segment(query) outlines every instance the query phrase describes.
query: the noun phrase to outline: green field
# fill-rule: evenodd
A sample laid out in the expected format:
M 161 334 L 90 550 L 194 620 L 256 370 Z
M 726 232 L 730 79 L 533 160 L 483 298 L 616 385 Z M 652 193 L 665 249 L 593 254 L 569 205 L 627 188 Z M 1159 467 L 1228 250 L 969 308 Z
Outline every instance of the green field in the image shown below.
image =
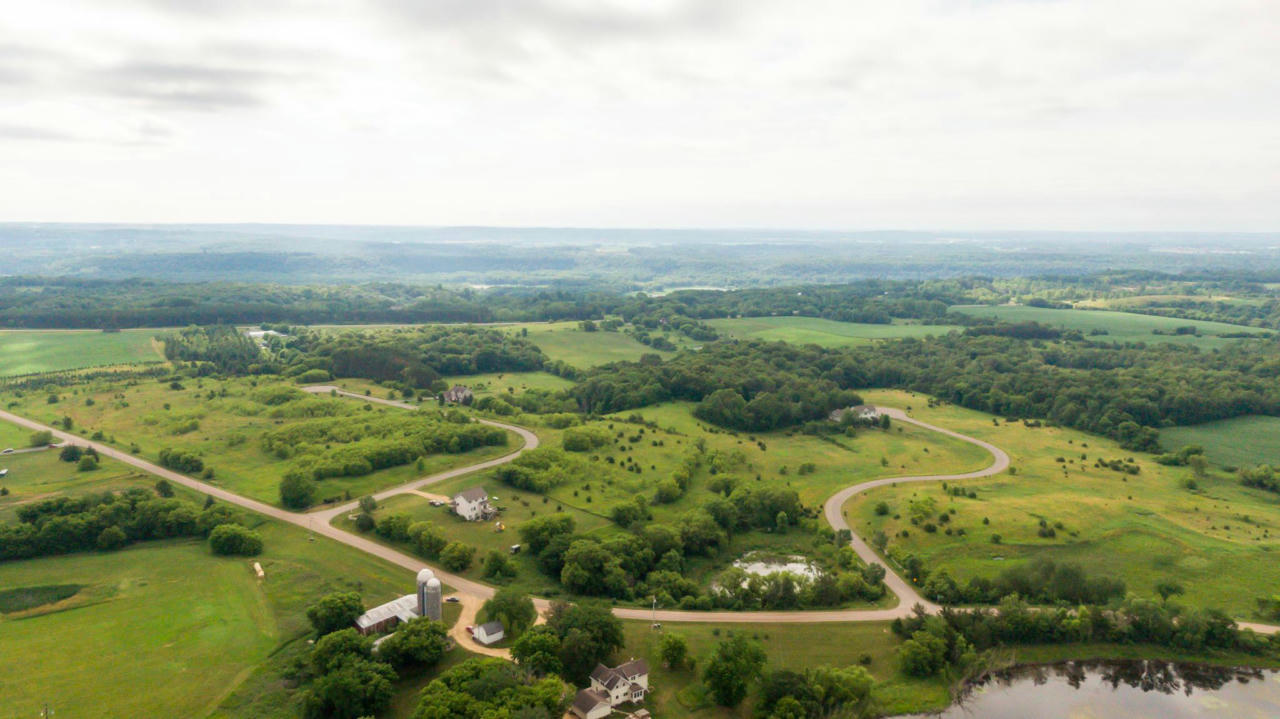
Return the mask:
M 17 449 L 29 448 L 33 431 L 11 423 L 0 421 L 0 450 L 8 448 Z M 3 461 L 3 456 L 0 456 L 0 461 Z
M 654 353 L 666 356 L 672 353 L 659 351 L 640 343 L 625 333 L 600 331 L 583 332 L 577 322 L 558 322 L 554 323 L 529 323 L 501 326 L 501 330 L 515 334 L 522 334 L 527 330 L 527 338 L 538 346 L 552 361 L 562 361 L 576 368 L 587 368 L 612 362 L 638 360 L 643 353 Z M 685 343 L 684 337 L 672 333 L 668 338 L 678 345 Z
M 949 331 L 963 329 L 957 326 L 911 324 L 905 323 L 881 324 L 850 323 L 810 317 L 761 317 L 751 318 L 709 320 L 708 324 L 732 338 L 790 342 L 797 344 L 814 344 L 824 347 L 837 347 L 867 344 L 879 340 L 945 334 Z
M 59 716 L 168 716 L 291 717 L 297 715 L 296 698 L 282 690 L 280 674 L 292 657 L 305 650 L 308 628 L 303 611 L 313 598 L 330 591 L 357 589 L 369 605 L 408 592 L 412 586 L 412 573 L 328 540 L 309 541 L 304 531 L 269 521 L 258 528 L 267 544 L 259 560 L 267 573 L 265 581 L 256 580 L 248 559 L 213 557 L 204 542 L 189 540 L 142 543 L 112 554 L 89 553 L 0 564 L 0 585 L 7 588 L 77 582 L 88 586 L 70 599 L 22 614 L 0 616 L 0 634 L 7 649 L 0 655 L 0 691 L 5 696 L 3 716 L 36 716 L 46 700 Z
M 0 522 L 14 520 L 17 507 L 26 503 L 62 494 L 76 495 L 88 491 L 116 490 L 135 485 L 138 479 L 146 476 L 121 463 L 104 458 L 96 470 L 84 472 L 78 470 L 77 464 L 60 461 L 58 449 L 39 452 L 23 453 L 0 457 L 0 469 L 9 469 L 8 475 L 0 480 L 0 487 L 7 489 L 9 493 L 0 497 Z
M 1217 464 L 1227 466 L 1250 466 L 1260 464 L 1280 465 L 1280 418 L 1267 416 L 1244 416 L 1192 426 L 1163 428 L 1160 432 L 1161 443 L 1167 450 L 1174 451 L 1184 446 L 1195 444 L 1203 446 L 1209 460 Z
M 215 472 L 214 483 L 241 494 L 270 503 L 279 502 L 278 487 L 282 475 L 291 465 L 290 460 L 265 451 L 258 439 L 263 432 L 304 418 L 279 418 L 272 416 L 274 408 L 255 401 L 252 397 L 269 384 L 257 379 L 238 378 L 225 380 L 205 379 L 184 380 L 183 389 L 172 389 L 168 380 L 139 382 L 95 381 L 59 391 L 57 402 L 49 403 L 46 393 L 8 391 L 0 395 L 15 413 L 50 424 L 71 416 L 74 428 L 87 437 L 101 431 L 103 441 L 127 451 L 136 444 L 139 456 L 156 462 L 161 449 L 171 448 L 196 452 Z M 425 457 L 421 467 L 411 464 L 384 469 L 362 476 L 329 478 L 320 483 L 320 497 L 356 496 L 403 483 L 433 473 L 499 456 L 519 448 L 519 438 L 510 433 L 508 446 L 484 447 L 460 454 L 438 454 Z M 315 401 L 335 403 L 336 411 L 357 418 L 365 413 L 400 413 L 404 410 L 350 400 L 321 397 Z M 437 411 L 433 406 L 423 411 Z
M 1181 600 L 1193 605 L 1219 607 L 1240 618 L 1252 617 L 1255 597 L 1275 593 L 1275 574 L 1257 570 L 1272 563 L 1272 555 L 1280 546 L 1280 507 L 1272 494 L 1240 486 L 1233 475 L 1215 474 L 1198 479 L 1194 492 L 1184 484 L 1193 477 L 1191 468 L 1158 466 L 1151 456 L 1124 451 L 1110 440 L 1072 430 L 992 422 L 992 416 L 951 406 L 928 408 L 918 401 L 912 414 L 917 418 L 992 442 L 1008 451 L 1017 474 L 967 481 L 962 486 L 977 493 L 977 499 L 951 497 L 938 482 L 879 488 L 855 497 L 844 508 L 851 525 L 866 538 L 881 529 L 890 537 L 890 555 L 915 554 L 932 569 L 944 569 L 962 583 L 975 576 L 993 577 L 1011 564 L 1037 557 L 1080 563 L 1091 573 L 1124 579 L 1130 592 L 1153 597 L 1156 582 L 1174 579 L 1187 589 Z M 949 527 L 966 529 L 965 536 L 926 533 L 907 521 L 911 501 L 931 501 L 939 514 L 955 508 Z M 1131 457 L 1140 465 L 1140 474 L 1130 475 L 1094 466 L 1095 459 L 1120 459 Z M 902 392 L 867 391 L 867 401 L 893 404 L 907 401 Z M 1040 519 L 1052 525 L 1062 523 L 1054 538 L 1038 537 Z M 890 515 L 878 516 L 873 509 L 881 501 L 889 503 Z M 993 534 L 1002 536 L 999 545 L 990 541 Z
M 0 331 L 0 376 L 13 376 L 107 365 L 158 362 L 164 360 L 152 341 L 155 331 L 144 329 L 108 333 L 97 331 Z
M 1054 309 L 1010 305 L 991 306 L 970 305 L 966 306 L 953 306 L 950 310 L 973 316 L 1013 323 L 1032 321 L 1051 326 L 1081 331 L 1091 340 L 1105 341 L 1160 343 L 1187 343 L 1209 348 L 1224 347 L 1237 340 L 1218 336 L 1224 334 L 1260 331 L 1253 328 L 1217 322 L 1190 320 L 1122 312 L 1095 310 Z M 1168 332 L 1187 325 L 1197 328 L 1199 335 L 1154 334 L 1153 330 Z M 1092 335 L 1093 331 L 1107 334 Z

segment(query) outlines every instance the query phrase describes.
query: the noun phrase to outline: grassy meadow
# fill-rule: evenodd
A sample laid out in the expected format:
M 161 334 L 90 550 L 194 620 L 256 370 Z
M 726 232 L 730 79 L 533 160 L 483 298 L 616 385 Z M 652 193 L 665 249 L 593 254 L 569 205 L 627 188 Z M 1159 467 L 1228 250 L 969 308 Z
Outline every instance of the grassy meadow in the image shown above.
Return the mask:
M 0 451 L 7 448 L 18 449 L 30 448 L 33 431 L 8 422 L 0 421 Z M 3 461 L 3 456 L 0 456 L 0 461 Z
M 153 342 L 154 330 L 142 329 L 109 333 L 91 330 L 50 331 L 0 330 L 0 376 L 14 376 L 108 365 L 145 363 L 163 361 L 163 357 Z
M 749 551 L 812 556 L 832 550 L 815 532 L 824 500 L 840 488 L 890 473 L 937 473 L 977 469 L 989 463 L 989 455 L 970 444 L 908 425 L 862 431 L 855 436 L 818 437 L 794 432 L 733 433 L 704 424 L 691 415 L 692 403 L 673 402 L 588 423 L 606 430 L 614 437 L 611 444 L 581 455 L 593 469 L 586 476 L 576 477 L 542 495 L 511 488 L 497 482 L 490 473 L 468 475 L 423 488 L 424 492 L 448 496 L 472 486 L 483 486 L 505 509 L 502 519 L 507 531 L 497 532 L 493 523 L 468 523 L 454 517 L 447 507 L 431 507 L 428 498 L 407 494 L 383 502 L 374 516 L 405 512 L 415 520 L 436 521 L 447 536 L 479 548 L 477 558 L 492 550 L 505 551 L 519 540 L 519 525 L 537 516 L 562 510 L 574 517 L 579 532 L 601 535 L 623 531 L 609 520 L 613 508 L 641 494 L 653 499 L 658 483 L 668 478 L 700 439 L 709 452 L 717 451 L 734 458 L 724 473 L 747 487 L 758 482 L 793 487 L 810 513 L 803 527 L 787 533 L 755 531 L 734 534 L 729 549 L 715 558 L 689 557 L 684 574 L 704 585 L 736 558 Z M 674 523 L 680 516 L 711 498 L 709 469 L 704 465 L 693 477 L 687 492 L 672 504 L 650 503 L 654 523 Z M 514 559 L 520 573 L 513 583 L 531 592 L 550 597 L 561 591 L 556 582 L 539 574 L 532 556 L 518 555 Z M 560 447 L 563 431 L 541 427 L 535 428 L 545 447 Z M 354 531 L 352 517 L 338 517 L 337 524 Z M 627 421 L 633 414 L 657 426 L 645 426 Z M 478 564 L 464 574 L 483 581 Z M 623 465 L 639 466 L 639 472 L 622 470 Z M 813 465 L 801 474 L 801 464 Z
M 637 361 L 642 354 L 651 353 L 669 356 L 671 352 L 662 352 L 640 343 L 625 333 L 603 331 L 583 332 L 577 322 L 555 322 L 551 323 L 524 323 L 500 326 L 496 328 L 514 334 L 527 334 L 527 338 L 539 347 L 552 361 L 562 361 L 574 367 L 586 368 L 618 361 Z M 671 332 L 667 337 L 678 345 L 685 344 L 684 337 Z
M 796 344 L 813 344 L 825 347 L 838 347 L 868 344 L 878 340 L 939 335 L 962 328 L 950 325 L 928 325 L 899 322 L 888 324 L 849 323 L 819 318 L 791 316 L 729 319 L 712 319 L 707 323 L 729 337 L 740 339 L 756 339 L 770 341 L 784 341 Z
M 1272 495 L 1240 486 L 1233 475 L 1215 473 L 1196 479 L 1189 468 L 1158 466 L 1150 456 L 1122 450 L 1110 440 L 1067 429 L 1010 424 L 986 414 L 951 406 L 930 408 L 898 391 L 865 392 L 869 403 L 914 404 L 912 416 L 992 442 L 1009 452 L 1016 473 L 963 482 L 963 488 L 976 492 L 977 499 L 950 496 L 940 483 L 920 483 L 881 488 L 853 497 L 844 509 L 851 526 L 866 537 L 881 529 L 890 537 L 890 555 L 915 554 L 933 569 L 944 569 L 961 582 L 975 576 L 993 576 L 1012 564 L 1036 557 L 1079 563 L 1091 573 L 1123 578 L 1130 592 L 1153 597 L 1155 583 L 1171 579 L 1185 586 L 1187 604 L 1218 607 L 1244 619 L 1253 614 L 1255 597 L 1275 594 L 1275 576 L 1258 568 L 1269 565 L 1280 541 L 1270 530 L 1280 530 L 1280 506 Z M 948 527 L 965 529 L 966 535 L 928 534 L 907 521 L 913 502 L 935 514 L 955 510 Z M 1135 476 L 1094 466 L 1094 460 L 1130 458 L 1141 467 Z M 1039 537 L 1040 520 L 1056 528 L 1056 538 Z M 877 515 L 874 507 L 884 501 L 891 507 L 889 515 Z
M 258 391 L 279 383 L 273 380 L 237 379 L 184 379 L 182 389 L 172 389 L 168 381 L 96 381 L 51 392 L 2 392 L 0 398 L 11 411 L 50 424 L 70 416 L 75 430 L 90 438 L 101 432 L 101 440 L 153 461 L 164 447 L 196 452 L 215 473 L 213 482 L 228 489 L 265 502 L 278 503 L 278 482 L 292 462 L 265 451 L 258 440 L 263 432 L 306 418 L 273 417 L 273 408 L 253 399 Z M 519 437 L 510 433 L 508 446 L 484 447 L 461 454 L 439 454 L 426 457 L 420 467 L 413 464 L 380 470 L 364 476 L 329 478 L 320 483 L 320 497 L 356 496 L 404 483 L 425 475 L 499 456 L 519 448 Z M 357 418 L 366 413 L 401 413 L 405 410 L 345 399 L 321 397 L 319 401 L 336 403 L 337 411 Z M 51 394 L 58 401 L 48 402 Z
M 1056 309 L 1006 305 L 994 306 L 953 306 L 950 311 L 1012 323 L 1035 321 L 1045 325 L 1080 331 L 1091 338 L 1101 341 L 1192 344 L 1208 349 L 1224 347 L 1238 340 L 1219 336 L 1225 334 L 1261 331 L 1243 326 L 1217 322 L 1183 319 L 1114 311 L 1094 310 Z M 1154 334 L 1153 330 L 1171 332 L 1178 327 L 1195 326 L 1199 335 Z M 1105 334 L 1090 335 L 1094 332 L 1105 332 Z
M 116 490 L 134 486 L 138 480 L 149 477 L 124 464 L 104 457 L 98 468 L 91 471 L 79 471 L 77 464 L 60 461 L 58 449 L 51 449 L 40 452 L 22 453 L 0 457 L 0 469 L 9 469 L 8 475 L 0 479 L 0 486 L 8 490 L 8 495 L 0 495 L 0 522 L 15 521 L 17 508 L 25 504 L 60 495 L 75 495 L 90 491 Z
M 1175 451 L 1183 446 L 1195 444 L 1204 447 L 1208 459 L 1217 465 L 1241 467 L 1262 464 L 1280 465 L 1280 418 L 1267 416 L 1245 416 L 1190 426 L 1165 428 L 1160 430 L 1161 444 L 1170 451 Z
M 0 690 L 5 697 L 4 716 L 37 716 L 42 702 L 49 701 L 57 716 L 161 716 L 294 717 L 297 713 L 296 698 L 282 690 L 281 675 L 291 660 L 307 649 L 306 605 L 330 591 L 359 591 L 369 606 L 412 591 L 412 573 L 331 541 L 311 538 L 297 527 L 265 521 L 256 529 L 264 535 L 264 580 L 255 579 L 250 559 L 214 557 L 202 541 L 180 540 L 140 543 L 111 554 L 86 553 L 0 564 L 0 585 L 7 588 L 75 582 L 86 586 L 71 598 L 19 614 L 0 615 L 0 633 L 6 645 L 23 650 L 0 652 Z

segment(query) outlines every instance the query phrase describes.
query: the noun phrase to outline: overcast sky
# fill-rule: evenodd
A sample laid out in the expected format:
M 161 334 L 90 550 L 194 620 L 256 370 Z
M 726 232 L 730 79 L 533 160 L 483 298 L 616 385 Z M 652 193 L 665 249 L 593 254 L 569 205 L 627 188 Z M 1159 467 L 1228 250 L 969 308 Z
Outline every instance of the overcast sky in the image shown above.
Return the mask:
M 609 2 L 602 0 L 0 0 L 0 221 L 242 222 L 881 229 L 1043 229 L 1280 230 L 1280 2 L 1273 0 L 711 0 Z

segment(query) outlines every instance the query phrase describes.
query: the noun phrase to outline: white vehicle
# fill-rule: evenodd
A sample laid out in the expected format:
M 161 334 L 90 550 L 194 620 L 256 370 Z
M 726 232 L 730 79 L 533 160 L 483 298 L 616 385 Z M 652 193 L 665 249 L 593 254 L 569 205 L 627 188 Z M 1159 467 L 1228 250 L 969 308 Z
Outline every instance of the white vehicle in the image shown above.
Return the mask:
M 7 468 L 5 469 L 0 470 L 0 478 L 6 477 L 8 473 L 9 470 Z
M 12 454 L 16 451 L 12 448 L 7 448 L 2 451 L 0 451 L 0 454 L 9 455 L 7 454 Z

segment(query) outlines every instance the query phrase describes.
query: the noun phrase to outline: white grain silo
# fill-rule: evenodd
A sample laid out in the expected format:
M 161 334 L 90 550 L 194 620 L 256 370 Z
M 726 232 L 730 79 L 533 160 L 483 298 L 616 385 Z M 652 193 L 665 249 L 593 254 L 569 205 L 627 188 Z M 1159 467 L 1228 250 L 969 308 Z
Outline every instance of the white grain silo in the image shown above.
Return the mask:
M 425 612 L 424 616 L 434 621 L 440 621 L 442 618 L 442 586 L 439 579 L 433 577 L 426 583 L 425 596 Z
M 427 598 L 427 584 L 431 581 L 435 579 L 433 570 L 424 567 L 417 575 L 417 580 L 418 616 L 427 616 L 428 599 Z

